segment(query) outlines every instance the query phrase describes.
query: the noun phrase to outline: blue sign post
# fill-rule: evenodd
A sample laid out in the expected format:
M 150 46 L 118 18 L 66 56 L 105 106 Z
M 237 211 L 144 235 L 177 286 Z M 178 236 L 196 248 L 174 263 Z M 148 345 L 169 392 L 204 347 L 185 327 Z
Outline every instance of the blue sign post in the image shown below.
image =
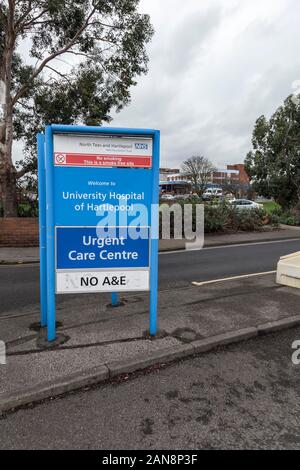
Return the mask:
M 37 138 L 38 152 L 38 184 L 39 206 L 39 228 L 40 250 L 40 294 L 41 316 L 41 327 L 45 327 L 47 324 L 47 284 L 46 245 L 47 244 L 46 237 L 46 198 L 45 177 L 46 179 L 45 170 L 45 143 L 43 134 L 38 134 Z
M 155 337 L 157 330 L 158 239 L 159 165 L 160 133 L 155 130 L 53 125 L 46 127 L 45 140 L 43 134 L 38 136 L 41 271 L 41 325 L 47 324 L 47 338 L 49 342 L 56 340 L 56 294 L 111 292 L 113 307 L 118 304 L 117 292 L 140 291 L 150 290 L 150 335 Z

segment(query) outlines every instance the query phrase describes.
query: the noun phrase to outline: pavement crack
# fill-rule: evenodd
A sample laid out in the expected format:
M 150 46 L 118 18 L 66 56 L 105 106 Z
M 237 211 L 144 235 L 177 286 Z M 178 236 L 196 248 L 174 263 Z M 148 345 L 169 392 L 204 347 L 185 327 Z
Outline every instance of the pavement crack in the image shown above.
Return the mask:
M 32 354 L 38 354 L 48 352 L 81 349 L 85 349 L 95 347 L 111 345 L 116 344 L 121 344 L 133 342 L 144 341 L 150 341 L 149 338 L 143 336 L 143 337 L 126 338 L 117 340 L 104 341 L 102 342 L 90 343 L 79 345 L 75 345 L 55 347 L 48 349 L 35 349 L 23 351 L 8 352 L 7 355 L 11 357 L 18 356 L 24 356 Z
M 187 302 L 183 304 L 179 304 L 183 306 L 186 305 L 196 305 L 200 303 L 213 302 L 218 300 L 222 300 L 227 298 L 238 297 L 244 295 L 254 295 L 258 292 L 269 290 L 277 290 L 281 289 L 281 286 L 274 286 L 270 287 L 266 287 L 259 289 L 245 291 L 241 291 L 224 295 L 216 296 L 203 299 L 196 300 L 191 302 Z
M 37 335 L 33 335 L 34 334 L 21 338 L 19 338 L 14 340 L 8 341 L 6 343 L 7 348 L 17 346 L 24 344 L 33 340 L 37 338 Z
M 108 317 L 110 318 L 105 318 L 97 320 L 86 322 L 81 323 L 79 324 L 75 324 L 67 326 L 64 326 L 63 330 L 66 331 L 92 325 L 95 325 L 109 322 L 110 321 L 115 321 L 119 320 L 119 317 L 113 317 L 115 318 Z M 143 311 L 141 311 L 133 313 L 126 314 L 125 313 L 124 318 L 128 318 L 132 317 L 136 315 L 142 315 L 147 314 L 150 312 L 147 310 Z

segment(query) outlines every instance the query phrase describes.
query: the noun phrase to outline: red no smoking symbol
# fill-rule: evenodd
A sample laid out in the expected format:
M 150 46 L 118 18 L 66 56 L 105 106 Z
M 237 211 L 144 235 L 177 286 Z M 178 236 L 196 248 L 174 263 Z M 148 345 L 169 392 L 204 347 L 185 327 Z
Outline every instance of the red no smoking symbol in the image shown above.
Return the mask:
M 55 163 L 58 164 L 66 164 L 66 154 L 55 154 Z

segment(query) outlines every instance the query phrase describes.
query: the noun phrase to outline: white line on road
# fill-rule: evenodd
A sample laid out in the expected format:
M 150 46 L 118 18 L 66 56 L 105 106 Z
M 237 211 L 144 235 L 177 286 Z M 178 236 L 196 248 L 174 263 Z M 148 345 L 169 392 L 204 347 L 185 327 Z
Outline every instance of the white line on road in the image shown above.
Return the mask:
M 186 249 L 179 250 L 160 252 L 159 255 L 178 254 L 179 254 L 202 251 L 215 250 L 227 248 L 245 247 L 259 245 L 277 244 L 280 243 L 294 242 L 296 241 L 300 242 L 300 238 L 294 238 L 292 239 L 268 241 L 257 242 L 241 243 L 237 244 L 225 245 L 206 247 L 198 249 L 192 250 L 184 250 Z
M 39 262 L 36 262 L 32 263 L 24 263 L 8 264 L 2 263 L 0 264 L 0 268 L 2 268 L 2 267 L 6 269 L 11 268 L 11 269 L 22 268 L 30 268 L 35 267 L 39 268 Z
M 198 282 L 192 282 L 193 285 L 198 287 L 206 285 L 215 283 L 219 283 L 233 280 L 244 279 L 254 277 L 263 276 L 272 274 L 276 274 L 277 271 L 268 271 L 270 272 L 253 273 L 255 274 L 242 275 L 231 277 L 221 279 L 217 279 L 208 281 Z
M 294 238 L 290 239 L 283 240 L 285 239 L 271 241 L 253 242 L 236 244 L 215 246 L 207 247 L 202 248 L 193 250 L 184 250 L 186 249 L 169 251 L 159 252 L 160 256 L 164 255 L 179 254 L 183 254 L 202 251 L 214 250 L 218 250 L 228 248 L 244 247 L 260 245 L 278 244 L 281 243 L 296 242 L 296 241 L 300 242 L 300 238 Z M 4 264 L 0 264 L 0 268 L 2 267 L 15 269 L 16 267 L 23 268 L 27 268 L 38 267 L 40 263 L 32 263 L 28 262 L 28 263 Z

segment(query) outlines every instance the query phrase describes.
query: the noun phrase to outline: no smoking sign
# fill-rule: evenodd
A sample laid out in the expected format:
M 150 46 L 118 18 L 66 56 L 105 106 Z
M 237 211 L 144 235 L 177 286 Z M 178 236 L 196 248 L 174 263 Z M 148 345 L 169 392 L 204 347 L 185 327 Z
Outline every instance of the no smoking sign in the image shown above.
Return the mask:
M 60 165 L 65 165 L 67 161 L 66 156 L 66 154 L 64 154 L 56 153 L 55 156 L 55 164 Z

